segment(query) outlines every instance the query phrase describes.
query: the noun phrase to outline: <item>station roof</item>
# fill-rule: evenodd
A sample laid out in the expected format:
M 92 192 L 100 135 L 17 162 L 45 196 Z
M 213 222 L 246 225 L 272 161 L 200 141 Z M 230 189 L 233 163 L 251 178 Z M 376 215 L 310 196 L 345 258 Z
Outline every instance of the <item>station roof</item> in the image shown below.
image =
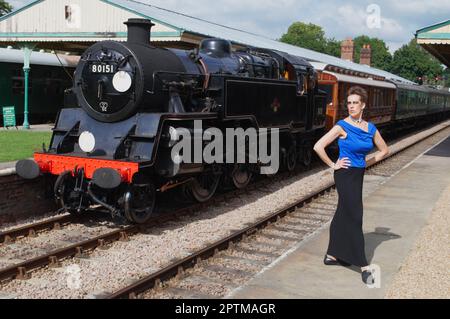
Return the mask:
M 308 60 L 326 63 L 339 67 L 381 76 L 393 81 L 413 84 L 413 82 L 400 77 L 385 71 L 348 61 L 343 60 L 339 58 L 277 41 L 270 38 L 238 29 L 232 28 L 215 23 L 193 17 L 138 1 L 132 0 L 110 0 L 109 2 L 122 7 L 130 9 L 136 12 L 140 12 L 142 15 L 158 22 L 163 21 L 177 28 L 181 32 L 188 32 L 209 37 L 215 37 L 227 39 L 238 45 L 249 46 L 272 49 L 303 57 Z
M 271 49 L 281 51 L 313 61 L 321 62 L 341 68 L 372 74 L 400 83 L 412 84 L 412 82 L 388 72 L 303 48 L 283 43 L 267 37 L 179 13 L 136 0 L 73 0 L 69 1 L 53 0 L 38 0 L 19 10 L 0 18 L 0 43 L 29 42 L 40 42 L 39 47 L 43 48 L 60 49 L 67 51 L 86 48 L 90 43 L 108 39 L 113 39 L 119 41 L 126 41 L 126 27 L 122 24 L 129 18 L 144 18 L 151 19 L 156 25 L 152 30 L 152 40 L 159 45 L 186 48 L 195 48 L 202 39 L 210 37 L 216 37 L 230 40 L 237 47 L 254 47 Z
M 347 75 L 332 72 L 328 71 L 324 71 L 327 73 L 332 75 L 340 82 L 352 83 L 360 85 L 365 85 L 379 87 L 391 89 L 395 89 L 396 87 L 395 85 L 390 82 L 382 81 L 377 81 L 370 78 L 363 78 Z
M 31 56 L 30 64 L 33 65 L 58 66 L 61 66 L 75 68 L 79 61 L 80 56 L 74 56 L 57 54 L 34 52 Z M 23 64 L 23 53 L 21 50 L 0 48 L 0 62 L 12 63 Z
M 448 20 L 443 22 L 426 27 L 421 29 L 416 32 L 416 36 L 418 44 L 419 44 L 443 63 L 448 67 L 450 67 L 450 20 Z

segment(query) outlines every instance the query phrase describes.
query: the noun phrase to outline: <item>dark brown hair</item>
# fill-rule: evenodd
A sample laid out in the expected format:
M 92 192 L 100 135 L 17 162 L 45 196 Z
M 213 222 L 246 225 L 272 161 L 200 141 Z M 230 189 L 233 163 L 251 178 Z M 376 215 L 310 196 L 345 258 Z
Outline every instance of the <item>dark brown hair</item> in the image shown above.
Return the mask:
M 360 96 L 360 99 L 362 103 L 367 103 L 368 98 L 368 94 L 366 90 L 363 88 L 359 86 L 353 86 L 348 90 L 348 94 L 347 96 L 353 95 L 357 95 Z

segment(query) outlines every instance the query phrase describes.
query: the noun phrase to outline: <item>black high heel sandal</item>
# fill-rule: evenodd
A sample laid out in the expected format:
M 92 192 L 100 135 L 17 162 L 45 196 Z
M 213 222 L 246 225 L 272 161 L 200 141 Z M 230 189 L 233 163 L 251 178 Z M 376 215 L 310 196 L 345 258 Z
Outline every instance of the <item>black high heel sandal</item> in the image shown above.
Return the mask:
M 365 270 L 367 271 L 363 271 L 361 275 L 362 275 L 362 281 L 367 285 L 373 285 L 375 281 L 373 275 L 371 271 Z
M 342 266 L 347 267 L 352 265 L 346 262 L 339 259 L 340 258 L 334 259 L 327 256 L 329 255 L 325 255 L 324 260 L 323 258 L 323 263 L 328 266 Z
M 327 256 L 329 255 L 325 255 L 324 260 L 324 264 L 328 266 L 342 266 L 347 267 L 352 265 L 350 264 L 345 262 L 339 259 L 336 259 L 336 260 L 329 257 Z
M 339 261 L 331 258 L 326 255 L 325 254 L 324 260 L 324 264 L 328 266 L 333 266 L 340 265 Z

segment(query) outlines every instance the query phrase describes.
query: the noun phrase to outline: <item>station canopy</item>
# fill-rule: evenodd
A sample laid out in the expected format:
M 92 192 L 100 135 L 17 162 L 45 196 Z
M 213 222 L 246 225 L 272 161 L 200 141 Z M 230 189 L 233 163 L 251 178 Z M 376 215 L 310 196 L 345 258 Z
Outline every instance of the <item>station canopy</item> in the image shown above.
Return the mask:
M 425 49 L 439 60 L 448 67 L 450 67 L 450 20 L 423 28 L 417 31 L 416 35 L 418 44 L 419 44 Z
M 176 48 L 191 49 L 198 46 L 201 40 L 212 37 L 223 38 L 231 41 L 235 48 L 252 47 L 274 49 L 302 57 L 310 61 L 320 62 L 340 68 L 382 77 L 392 81 L 413 84 L 412 82 L 388 72 L 303 48 L 287 44 L 259 35 L 196 18 L 149 4 L 135 0 L 37 0 L 27 6 L 0 18 L 0 45 L 23 45 L 28 43 L 36 46 L 41 49 L 47 49 L 81 53 L 94 42 L 106 40 L 126 41 L 126 26 L 122 23 L 131 18 L 146 18 L 152 20 L 156 25 L 152 29 L 151 37 L 153 45 Z

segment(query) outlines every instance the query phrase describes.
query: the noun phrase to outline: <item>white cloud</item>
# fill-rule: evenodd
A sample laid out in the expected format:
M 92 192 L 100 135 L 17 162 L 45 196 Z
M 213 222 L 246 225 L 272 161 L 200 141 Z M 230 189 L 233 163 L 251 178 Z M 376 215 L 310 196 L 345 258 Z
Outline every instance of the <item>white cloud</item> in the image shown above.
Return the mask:
M 439 14 L 443 12 L 450 12 L 450 0 L 434 0 L 430 1 L 416 0 L 396 0 L 389 4 L 395 11 L 404 13 L 421 15 L 428 14 Z

